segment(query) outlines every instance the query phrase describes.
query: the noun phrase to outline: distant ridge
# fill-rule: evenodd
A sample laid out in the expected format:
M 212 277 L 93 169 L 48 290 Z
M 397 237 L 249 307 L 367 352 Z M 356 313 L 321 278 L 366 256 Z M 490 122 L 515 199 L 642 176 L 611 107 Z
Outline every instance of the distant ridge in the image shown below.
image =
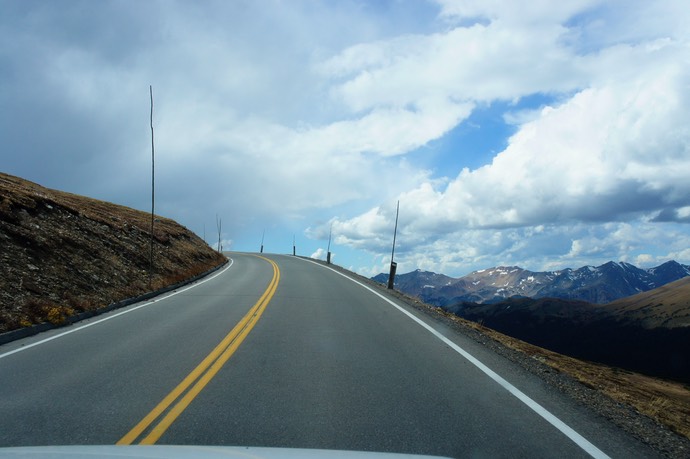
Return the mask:
M 624 317 L 629 321 L 635 321 L 645 328 L 667 328 L 690 327 L 690 277 L 686 277 L 653 290 L 617 300 L 604 306 L 611 315 L 620 318 Z
M 415 296 L 427 303 L 437 306 L 447 306 L 464 301 L 478 303 L 494 303 L 513 297 L 546 298 L 556 298 L 586 301 L 592 303 L 603 304 L 660 287 L 668 283 L 690 276 L 690 266 L 680 264 L 675 261 L 669 261 L 659 266 L 648 269 L 641 269 L 631 264 L 623 262 L 609 262 L 597 267 L 585 266 L 574 270 L 569 268 L 557 271 L 535 272 L 523 269 L 517 266 L 507 267 L 502 266 L 476 271 L 458 279 L 431 272 L 418 270 L 404 274 L 396 275 L 395 282 L 396 289 L 409 295 Z M 387 283 L 388 274 L 383 273 L 371 278 L 378 282 Z

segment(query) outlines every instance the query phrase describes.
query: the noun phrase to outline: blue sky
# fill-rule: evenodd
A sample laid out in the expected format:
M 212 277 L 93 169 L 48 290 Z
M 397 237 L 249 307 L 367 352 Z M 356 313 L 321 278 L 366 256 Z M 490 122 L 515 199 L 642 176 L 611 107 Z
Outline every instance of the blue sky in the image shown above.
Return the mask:
M 174 219 L 214 242 L 217 214 L 223 221 L 222 241 L 226 250 L 257 251 L 265 230 L 265 251 L 290 254 L 294 235 L 299 254 L 323 258 L 331 228 L 333 261 L 368 276 L 388 270 L 396 202 L 401 201 L 396 259 L 400 273 L 420 268 L 457 276 L 496 265 L 517 265 L 534 270 L 559 269 L 622 260 L 647 268 L 672 259 L 690 264 L 690 32 L 690 10 L 684 1 L 472 1 L 198 1 L 46 1 L 0 0 L 0 107 L 1 170 L 55 188 L 148 210 L 150 175 L 149 84 L 154 88 L 155 106 L 157 213 Z

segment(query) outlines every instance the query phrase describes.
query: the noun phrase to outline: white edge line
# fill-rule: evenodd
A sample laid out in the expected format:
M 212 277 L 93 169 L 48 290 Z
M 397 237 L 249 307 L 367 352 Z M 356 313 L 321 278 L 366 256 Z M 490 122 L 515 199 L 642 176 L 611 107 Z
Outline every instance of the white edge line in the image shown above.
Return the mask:
M 223 269 L 209 277 L 194 283 L 186 287 L 161 297 L 157 297 L 147 302 L 95 321 L 79 326 L 36 342 L 29 344 L 8 352 L 0 354 L 0 359 L 8 356 L 48 342 L 67 335 L 129 313 L 184 292 L 200 285 L 222 274 L 233 265 L 234 261 L 231 258 L 229 264 Z
M 413 320 L 462 356 L 523 403 L 565 435 L 591 456 L 598 459 L 605 459 L 610 457 L 550 412 L 488 367 L 476 358 L 426 323 L 385 296 L 366 285 L 334 269 L 311 260 L 300 258 L 301 260 L 315 264 L 321 267 L 332 271 L 359 285 L 385 301 Z

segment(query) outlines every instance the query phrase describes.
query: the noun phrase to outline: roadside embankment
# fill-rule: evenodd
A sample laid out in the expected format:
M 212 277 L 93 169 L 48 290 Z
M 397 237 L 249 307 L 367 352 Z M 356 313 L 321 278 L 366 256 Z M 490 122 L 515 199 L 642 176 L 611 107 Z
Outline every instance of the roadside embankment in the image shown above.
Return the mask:
M 0 333 L 42 323 L 64 324 L 77 314 L 97 311 L 119 302 L 170 286 L 202 274 L 224 263 L 226 258 L 212 249 L 194 233 L 170 219 L 155 216 L 153 236 L 153 270 L 150 272 L 151 214 L 114 204 L 46 188 L 20 178 L 0 173 L 0 303 Z

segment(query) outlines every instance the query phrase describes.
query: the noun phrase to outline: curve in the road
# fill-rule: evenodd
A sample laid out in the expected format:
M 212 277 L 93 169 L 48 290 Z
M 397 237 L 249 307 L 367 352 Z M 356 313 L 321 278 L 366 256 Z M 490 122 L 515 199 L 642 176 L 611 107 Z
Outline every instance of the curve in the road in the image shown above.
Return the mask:
M 260 256 L 258 257 L 270 263 L 273 269 L 273 276 L 266 289 L 259 299 L 243 318 L 203 360 L 195 369 L 191 372 L 149 413 L 131 430 L 116 443 L 120 445 L 131 445 L 140 437 L 145 434 L 138 444 L 149 445 L 155 444 L 170 426 L 189 405 L 232 356 L 258 321 L 275 293 L 280 279 L 280 270 L 275 262 Z

